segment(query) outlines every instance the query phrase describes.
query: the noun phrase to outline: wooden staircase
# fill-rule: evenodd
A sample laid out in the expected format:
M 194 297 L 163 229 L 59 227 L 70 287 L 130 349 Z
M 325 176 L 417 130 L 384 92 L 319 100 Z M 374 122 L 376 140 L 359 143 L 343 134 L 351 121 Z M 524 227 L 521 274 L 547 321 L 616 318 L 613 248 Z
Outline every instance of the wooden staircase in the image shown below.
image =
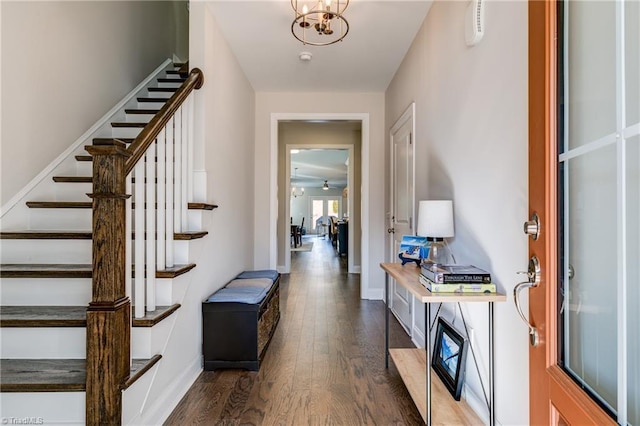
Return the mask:
M 59 229 L 70 223 L 91 224 L 91 211 L 95 206 L 88 193 L 88 186 L 94 182 L 94 176 L 88 173 L 75 175 L 67 174 L 52 176 L 56 185 L 65 185 L 63 200 L 37 199 L 25 203 L 30 211 L 40 215 L 36 228 L 50 216 L 50 229 L 31 229 L 3 230 L 0 234 L 2 261 L 0 272 L 2 282 L 2 304 L 0 311 L 0 323 L 3 349 L 0 364 L 0 392 L 24 393 L 26 405 L 31 394 L 37 392 L 86 392 L 86 424 L 106 423 L 105 419 L 117 419 L 113 413 L 101 417 L 105 407 L 93 407 L 103 402 L 93 401 L 87 387 L 96 385 L 95 380 L 112 381 L 104 371 L 88 371 L 87 359 L 75 357 L 64 358 L 65 353 L 82 353 L 82 340 L 73 330 L 86 328 L 88 324 L 88 307 L 92 306 L 99 311 L 104 302 L 96 302 L 96 272 L 101 268 L 95 264 L 94 229 Z M 123 110 L 124 121 L 111 122 L 113 138 L 103 137 L 92 138 L 93 147 L 109 146 L 114 141 L 130 146 L 186 80 L 185 75 L 176 69 L 168 69 L 164 75 L 156 79 L 157 87 L 147 87 L 148 97 L 137 97 L 137 107 L 129 106 Z M 126 307 L 133 330 L 152 328 L 173 315 L 179 310 L 181 304 L 170 301 L 137 318 L 132 315 L 133 309 Z M 126 390 L 161 360 L 161 353 L 141 358 L 131 353 L 128 372 L 117 386 L 116 393 Z M 155 272 L 156 279 L 173 280 L 171 285 L 180 285 L 179 277 L 189 273 L 196 265 L 188 262 L 165 267 Z M 172 241 L 186 244 L 205 237 L 208 232 L 203 230 L 174 232 Z M 74 156 L 79 171 L 88 171 L 84 165 L 93 162 L 93 155 L 79 153 Z M 210 211 L 218 206 L 211 204 L 190 202 L 188 206 L 189 211 Z M 86 331 L 86 354 L 107 348 L 95 348 L 91 329 Z M 59 346 L 72 345 L 73 349 L 59 349 L 51 342 L 58 342 Z M 114 300 L 116 309 L 123 309 L 122 301 Z M 34 337 L 41 342 L 24 342 L 28 338 Z M 62 215 L 67 215 L 71 219 L 57 220 Z M 110 332 L 102 327 L 101 334 Z M 135 240 L 135 231 L 130 234 Z

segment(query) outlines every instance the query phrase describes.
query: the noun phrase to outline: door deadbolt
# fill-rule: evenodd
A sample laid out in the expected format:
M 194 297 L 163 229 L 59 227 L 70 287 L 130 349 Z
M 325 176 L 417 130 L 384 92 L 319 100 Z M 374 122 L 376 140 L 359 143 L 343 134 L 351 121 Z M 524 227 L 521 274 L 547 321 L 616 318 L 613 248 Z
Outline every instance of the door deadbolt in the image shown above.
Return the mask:
M 523 228 L 525 234 L 531 236 L 533 240 L 537 240 L 539 236 L 540 230 L 540 222 L 539 217 L 536 212 L 532 214 L 531 220 L 525 222 Z

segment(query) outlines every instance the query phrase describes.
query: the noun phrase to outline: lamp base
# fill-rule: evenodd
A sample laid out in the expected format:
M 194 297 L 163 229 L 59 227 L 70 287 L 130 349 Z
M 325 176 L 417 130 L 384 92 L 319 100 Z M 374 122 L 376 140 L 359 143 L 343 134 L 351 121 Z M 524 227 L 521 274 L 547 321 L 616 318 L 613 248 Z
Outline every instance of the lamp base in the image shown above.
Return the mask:
M 443 238 L 427 238 L 430 243 L 428 255 L 426 261 L 436 264 L 440 264 L 444 265 L 449 264 L 453 264 L 455 263 L 451 252 Z

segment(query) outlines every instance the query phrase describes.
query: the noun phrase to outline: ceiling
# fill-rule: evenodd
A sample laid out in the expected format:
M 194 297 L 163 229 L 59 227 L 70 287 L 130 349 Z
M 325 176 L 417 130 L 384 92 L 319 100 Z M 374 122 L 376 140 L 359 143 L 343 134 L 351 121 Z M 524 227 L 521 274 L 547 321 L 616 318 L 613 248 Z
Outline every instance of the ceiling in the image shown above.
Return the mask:
M 345 149 L 300 149 L 298 153 L 291 153 L 291 185 L 300 188 L 317 188 L 321 187 L 326 179 L 330 188 L 336 188 L 341 189 L 347 186 L 347 173 L 348 167 L 347 162 L 349 151 Z
M 432 4 L 432 0 L 387 0 L 383 1 L 367 0 L 352 0 L 343 15 L 350 25 L 349 32 L 343 41 L 329 46 L 314 46 L 304 45 L 293 37 L 291 30 L 294 13 L 290 0 L 208 0 L 207 5 L 214 16 L 245 74 L 256 92 L 384 92 L 402 61 Z M 321 187 L 326 178 L 329 182 L 330 187 L 344 188 L 347 184 L 347 166 L 348 150 L 307 149 L 291 156 L 291 184 L 306 188 Z M 312 60 L 308 62 L 300 61 L 299 54 L 304 51 L 312 53 Z M 298 0 L 300 9 L 305 1 L 310 6 L 318 0 Z
M 351 92 L 378 92 L 385 91 L 409 48 L 431 5 L 431 0 L 413 0 L 409 1 L 393 0 L 378 1 L 366 0 L 352 0 L 343 15 L 350 25 L 349 32 L 343 41 L 333 45 L 320 47 L 304 45 L 293 37 L 291 30 L 294 13 L 290 0 L 209 0 L 207 4 L 215 17 L 224 35 L 255 91 Z M 299 59 L 299 54 L 305 50 L 313 55 L 311 62 L 304 62 Z

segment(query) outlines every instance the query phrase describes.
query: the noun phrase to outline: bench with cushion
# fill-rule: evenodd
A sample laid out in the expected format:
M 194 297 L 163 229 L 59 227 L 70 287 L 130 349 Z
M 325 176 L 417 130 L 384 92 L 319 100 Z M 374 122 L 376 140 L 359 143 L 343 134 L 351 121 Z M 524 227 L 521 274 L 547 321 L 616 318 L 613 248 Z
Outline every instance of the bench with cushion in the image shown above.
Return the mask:
M 257 371 L 280 318 L 279 303 L 279 273 L 274 270 L 262 270 L 260 271 L 245 271 L 209 297 L 202 303 L 204 369 L 208 371 L 225 368 L 239 368 Z

